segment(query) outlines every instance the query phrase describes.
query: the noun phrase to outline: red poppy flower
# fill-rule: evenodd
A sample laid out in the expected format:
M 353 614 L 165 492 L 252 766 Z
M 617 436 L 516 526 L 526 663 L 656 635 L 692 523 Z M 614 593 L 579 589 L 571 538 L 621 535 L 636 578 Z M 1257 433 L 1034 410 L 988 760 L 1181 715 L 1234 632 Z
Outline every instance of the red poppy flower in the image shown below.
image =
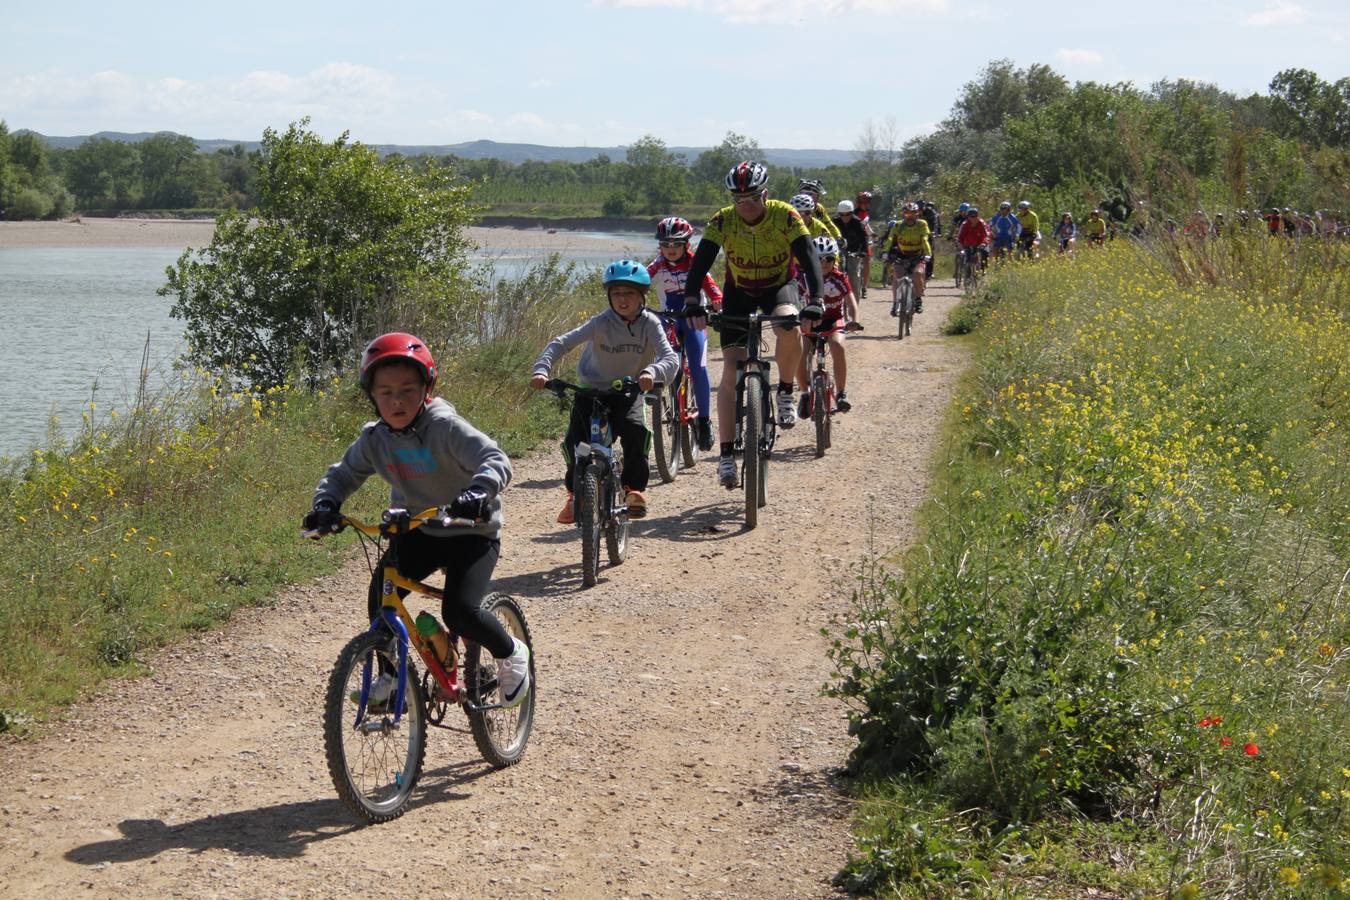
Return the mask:
M 1259 747 L 1254 743 L 1248 742 L 1243 745 L 1244 752 L 1249 756 L 1254 756 L 1259 754 Z
M 1229 736 L 1223 736 L 1220 740 L 1221 746 L 1226 748 L 1232 746 L 1232 738 Z
M 1213 723 L 1209 717 L 1205 717 L 1197 723 L 1197 727 L 1204 728 L 1210 727 Z

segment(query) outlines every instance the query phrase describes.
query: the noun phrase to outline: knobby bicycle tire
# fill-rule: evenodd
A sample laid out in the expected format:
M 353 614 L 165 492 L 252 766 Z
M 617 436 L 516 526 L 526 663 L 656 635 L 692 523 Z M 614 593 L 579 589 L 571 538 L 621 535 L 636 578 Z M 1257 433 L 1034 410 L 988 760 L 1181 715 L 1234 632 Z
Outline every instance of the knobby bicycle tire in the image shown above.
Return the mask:
M 760 477 L 762 462 L 759 452 L 760 439 L 763 432 L 763 385 L 758 376 L 748 375 L 745 380 L 745 420 L 743 432 L 743 479 L 745 498 L 745 520 L 747 528 L 756 528 L 758 520 Z
M 623 496 L 623 488 L 618 477 L 611 473 L 603 501 L 608 512 L 604 521 L 604 531 L 609 562 L 613 566 L 619 565 L 624 561 L 628 544 L 630 521 L 627 516 L 620 517 L 614 509 Z
M 811 403 L 813 420 L 815 428 L 815 454 L 817 458 L 823 457 L 830 444 L 829 427 L 829 407 L 826 375 L 818 371 L 813 377 Z
M 467 709 L 466 713 L 477 748 L 487 762 L 497 768 L 513 765 L 523 756 L 532 727 L 537 691 L 532 637 L 522 611 L 514 599 L 504 594 L 494 592 L 486 595 L 479 607 L 501 620 L 508 633 L 528 646 L 531 651 L 529 693 L 519 706 L 509 709 Z M 501 699 L 496 683 L 496 662 L 488 651 L 480 645 L 466 641 L 464 656 L 464 682 L 471 704 L 475 706 L 498 704 Z
M 340 800 L 368 825 L 394 820 L 404 813 L 423 770 L 427 734 L 425 701 L 410 651 L 405 699 L 406 711 L 395 728 L 390 715 L 373 716 L 368 711 L 360 723 L 356 722 L 357 706 L 348 697 L 353 690 L 361 690 L 363 667 L 369 662 L 372 680 L 379 674 L 378 656 L 383 655 L 391 667 L 396 668 L 394 638 L 384 629 L 357 635 L 343 648 L 330 675 L 325 698 L 323 722 L 326 762 Z
M 680 414 L 678 404 L 678 386 L 673 384 L 654 393 L 651 408 L 653 446 L 657 471 L 663 483 L 673 482 L 678 474 L 677 464 L 679 449 Z
M 580 474 L 581 483 L 577 495 L 578 502 L 577 519 L 580 526 L 582 543 L 582 580 L 585 587 L 593 586 L 598 579 L 599 558 L 602 529 L 601 524 L 601 501 L 598 475 L 590 465 L 586 464 Z

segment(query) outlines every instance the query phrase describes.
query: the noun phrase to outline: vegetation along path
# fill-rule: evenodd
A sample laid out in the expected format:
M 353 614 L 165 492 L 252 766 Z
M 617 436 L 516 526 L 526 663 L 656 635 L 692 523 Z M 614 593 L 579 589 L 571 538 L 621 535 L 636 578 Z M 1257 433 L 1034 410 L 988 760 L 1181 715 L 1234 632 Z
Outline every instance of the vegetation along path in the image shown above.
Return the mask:
M 844 708 L 819 693 L 830 671 L 820 626 L 846 610 L 853 572 L 870 547 L 883 555 L 909 540 L 914 512 L 925 493 L 925 468 L 964 358 L 963 347 L 937 331 L 956 294 L 936 287 L 910 339 L 897 343 L 887 290 L 877 289 L 861 304 L 865 332 L 849 340 L 852 412 L 836 419 L 834 448 L 817 460 L 806 423 L 780 437 L 766 516 L 754 532 L 741 528 L 741 495 L 717 488 L 711 461 L 650 492 L 650 517 L 635 524 L 629 560 L 582 591 L 576 530 L 552 523 L 563 498 L 556 453 L 517 461 L 497 586 L 522 599 L 536 639 L 540 692 L 535 730 L 523 763 L 500 772 L 483 765 L 469 737 L 436 731 L 429 740 L 425 775 L 409 813 L 389 825 L 359 829 L 333 792 L 324 761 L 320 720 L 324 680 L 341 646 L 362 623 L 367 569 L 358 555 L 341 575 L 288 590 L 269 608 L 242 612 L 221 632 L 193 638 L 152 658 L 152 676 L 110 686 L 37 739 L 0 743 L 0 763 L 10 782 L 0 806 L 1 896 L 195 896 L 407 896 L 412 894 L 610 896 L 822 896 L 850 850 L 850 806 L 834 776 L 850 748 Z

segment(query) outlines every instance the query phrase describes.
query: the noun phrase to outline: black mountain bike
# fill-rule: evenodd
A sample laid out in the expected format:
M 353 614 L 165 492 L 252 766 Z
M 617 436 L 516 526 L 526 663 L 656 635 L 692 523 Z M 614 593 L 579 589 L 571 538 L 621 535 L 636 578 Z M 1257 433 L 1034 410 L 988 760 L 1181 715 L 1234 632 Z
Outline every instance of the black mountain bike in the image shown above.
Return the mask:
M 851 322 L 845 326 L 841 320 L 833 327 L 824 331 L 815 332 L 804 335 L 811 341 L 815 359 L 815 365 L 810 378 L 807 397 L 808 414 L 814 424 L 815 436 L 815 454 L 817 458 L 822 457 L 831 444 L 832 426 L 832 416 L 835 411 L 836 389 L 833 377 L 827 366 L 829 339 L 835 332 L 863 330 L 861 323 Z
M 898 339 L 902 340 L 908 335 L 912 335 L 912 325 L 917 301 L 915 293 L 912 275 L 908 271 L 898 278 L 891 314 L 897 318 Z M 895 264 L 898 272 L 900 267 L 903 263 L 901 258 L 896 257 Z M 926 265 L 923 260 L 919 260 L 914 266 Z
M 767 468 L 776 441 L 777 421 L 774 413 L 769 361 L 760 357 L 763 325 L 797 326 L 799 319 L 796 314 L 768 315 L 757 311 L 744 317 L 717 313 L 709 314 L 709 323 L 720 331 L 725 324 L 745 324 L 747 332 L 747 359 L 737 361 L 734 452 L 742 455 L 742 484 L 745 494 L 745 520 L 747 528 L 755 528 L 758 522 L 758 510 L 767 504 Z
M 979 245 L 964 248 L 959 259 L 959 264 L 963 272 L 963 282 L 966 295 L 972 293 L 977 289 L 981 274 L 982 257 Z
M 629 530 L 629 518 L 621 479 L 622 462 L 614 447 L 615 436 L 604 399 L 635 396 L 641 391 L 636 382 L 626 379 L 616 380 L 612 389 L 599 390 L 551 378 L 544 387 L 561 397 L 568 391 L 574 392 L 574 402 L 591 404 L 589 440 L 569 449 L 574 455 L 573 478 L 574 518 L 582 533 L 582 578 L 584 587 L 594 586 L 598 578 L 601 539 L 605 541 L 610 565 L 617 566 L 623 562 L 626 554 Z

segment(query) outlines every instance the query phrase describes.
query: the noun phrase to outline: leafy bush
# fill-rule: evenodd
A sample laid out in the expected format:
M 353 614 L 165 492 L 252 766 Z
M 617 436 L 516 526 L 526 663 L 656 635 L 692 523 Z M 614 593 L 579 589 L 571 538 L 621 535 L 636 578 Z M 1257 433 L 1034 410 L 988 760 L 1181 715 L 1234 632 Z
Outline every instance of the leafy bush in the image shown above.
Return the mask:
M 850 622 L 836 627 L 833 657 L 840 671 L 830 691 L 852 704 L 853 770 L 874 779 L 902 775 L 953 810 L 976 816 L 986 834 L 1066 816 L 1085 822 L 1118 820 L 1165 837 L 1171 862 L 1154 889 L 1192 883 L 1216 890 L 1265 895 L 1285 879 L 1347 869 L 1344 823 L 1350 810 L 1350 771 L 1344 768 L 1343 736 L 1350 732 L 1350 599 L 1344 587 L 1350 544 L 1350 328 L 1342 317 L 1344 293 L 1309 287 L 1277 303 L 1245 293 L 1246 275 L 1182 288 L 1142 251 L 1122 245 L 1075 259 L 1051 259 L 993 276 L 977 374 L 952 424 L 956 447 L 925 520 L 923 543 L 905 558 L 902 577 L 877 568 L 862 580 Z M 1278 243 L 1284 283 L 1301 283 L 1304 251 Z M 1343 264 L 1334 258 L 1322 281 L 1345 284 Z M 867 846 L 863 867 L 879 857 Z

